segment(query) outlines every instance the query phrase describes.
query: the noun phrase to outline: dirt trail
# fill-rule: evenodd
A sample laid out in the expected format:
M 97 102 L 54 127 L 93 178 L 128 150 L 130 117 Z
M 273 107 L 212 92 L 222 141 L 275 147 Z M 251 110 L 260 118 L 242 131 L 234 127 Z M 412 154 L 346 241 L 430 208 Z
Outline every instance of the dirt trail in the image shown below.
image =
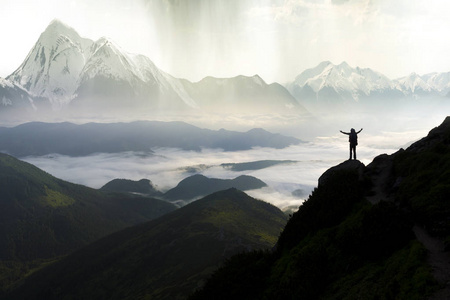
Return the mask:
M 438 282 L 443 287 L 428 299 L 430 300 L 450 300 L 450 253 L 443 250 L 446 248 L 443 241 L 429 235 L 424 228 L 423 228 L 415 224 L 413 231 L 418 241 L 421 242 L 428 251 L 427 263 L 431 266 L 433 275 Z M 392 161 L 388 159 L 384 159 L 376 165 L 372 167 L 370 176 L 373 183 L 372 195 L 366 198 L 373 204 L 375 204 L 381 201 L 393 201 L 386 192 L 387 183 L 392 169 Z
M 390 196 L 386 193 L 387 187 L 387 183 L 391 174 L 392 167 L 393 163 L 391 159 L 387 157 L 383 159 L 379 159 L 376 164 L 370 164 L 370 176 L 372 180 L 373 184 L 372 191 L 373 195 L 366 198 L 373 204 L 375 204 L 381 201 L 391 201 Z
M 435 279 L 444 287 L 428 299 L 432 300 L 446 300 L 450 299 L 450 254 L 444 251 L 444 243 L 440 240 L 429 235 L 424 229 L 417 225 L 414 225 L 413 230 L 417 239 L 425 246 L 428 251 L 428 256 L 427 260 L 432 269 L 433 274 Z

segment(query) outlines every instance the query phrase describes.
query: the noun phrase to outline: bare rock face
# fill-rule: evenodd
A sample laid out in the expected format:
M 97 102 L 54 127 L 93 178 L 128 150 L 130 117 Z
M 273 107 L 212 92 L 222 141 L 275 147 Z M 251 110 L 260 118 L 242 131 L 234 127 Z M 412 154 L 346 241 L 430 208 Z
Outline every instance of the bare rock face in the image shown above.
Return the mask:
M 338 172 L 345 170 L 352 171 L 357 171 L 358 175 L 359 175 L 359 179 L 362 179 L 364 171 L 365 171 L 365 165 L 358 160 L 347 160 L 340 164 L 329 169 L 319 177 L 318 184 L 320 186 L 326 184 L 327 180 Z

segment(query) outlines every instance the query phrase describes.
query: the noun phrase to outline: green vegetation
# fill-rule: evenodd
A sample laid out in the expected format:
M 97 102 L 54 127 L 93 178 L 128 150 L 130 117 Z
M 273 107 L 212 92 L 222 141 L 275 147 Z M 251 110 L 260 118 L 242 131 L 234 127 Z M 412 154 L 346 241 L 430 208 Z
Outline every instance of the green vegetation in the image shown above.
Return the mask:
M 272 205 L 251 198 L 235 189 L 218 192 L 152 221 L 122 230 L 101 239 L 53 263 L 58 248 L 73 243 L 72 236 L 85 237 L 62 221 L 48 216 L 58 216 L 70 208 L 69 219 L 76 220 L 85 212 L 79 207 L 102 207 L 103 212 L 117 217 L 117 207 L 123 208 L 121 194 L 106 195 L 62 182 L 7 157 L 2 157 L 5 176 L 0 183 L 24 188 L 0 190 L 12 200 L 1 202 L 3 211 L 13 212 L 0 219 L 3 226 L 11 219 L 18 220 L 14 231 L 5 231 L 10 225 L 0 227 L 0 237 L 7 236 L 8 247 L 0 249 L 4 259 L 0 265 L 0 280 L 11 289 L 0 298 L 11 299 L 184 299 L 190 294 L 189 299 L 425 299 L 441 288 L 426 257 L 432 252 L 418 241 L 412 230 L 421 226 L 434 236 L 450 242 L 449 205 L 450 185 L 450 117 L 444 123 L 419 142 L 390 156 L 379 156 L 368 168 L 356 161 L 345 162 L 325 173 L 319 186 L 285 224 L 285 215 Z M 144 213 L 146 205 L 136 203 L 137 199 L 128 198 L 127 206 Z M 97 219 L 83 218 L 88 221 L 85 230 L 98 226 Z M 48 257 L 34 255 L 50 249 Z M 19 199 L 20 210 L 11 209 Z M 9 171 L 17 167 L 21 171 L 20 175 Z M 16 281 L 24 274 L 28 274 L 26 280 Z M 41 199 L 50 199 L 51 206 Z M 122 215 L 121 222 L 130 217 Z M 38 271 L 43 264 L 49 265 Z M 198 182 L 204 178 L 194 177 Z
M 76 201 L 72 198 L 57 191 L 52 190 L 50 189 L 46 186 L 44 186 L 46 195 L 43 198 L 43 203 L 44 205 L 48 205 L 54 208 L 58 207 L 67 206 L 74 204 Z
M 152 221 L 117 232 L 89 245 L 44 269 L 33 274 L 6 298 L 10 299 L 115 299 L 183 299 L 197 288 L 221 263 L 225 259 L 235 254 L 255 250 L 272 248 L 286 221 L 286 215 L 275 207 L 262 201 L 256 200 L 235 189 L 228 189 L 211 195 Z
M 425 227 L 432 234 L 443 238 L 450 242 L 450 222 L 447 221 L 450 214 L 450 204 L 449 200 L 450 192 L 450 118 L 448 122 L 444 122 L 444 124 L 430 132 L 426 140 L 420 141 L 414 145 L 419 151 L 401 151 L 395 156 L 394 163 L 394 177 L 397 182 L 396 189 L 396 193 L 397 201 L 403 206 L 407 207 L 412 210 L 416 220 Z
M 356 170 L 344 169 L 333 173 L 325 184 L 316 189 L 309 198 L 290 219 L 279 238 L 275 252 L 254 252 L 232 257 L 209 279 L 204 287 L 193 294 L 189 299 L 359 299 L 422 299 L 433 292 L 438 287 L 426 262 L 426 249 L 414 239 L 412 232 L 412 216 L 391 203 L 381 202 L 373 206 L 364 199 L 370 183 L 367 178 L 360 180 Z
M 142 179 L 138 181 L 136 181 L 125 179 L 114 179 L 103 186 L 99 190 L 112 192 L 133 193 L 144 194 L 150 196 L 160 196 L 163 194 L 156 189 L 153 185 L 150 180 L 146 179 Z
M 122 194 L 108 194 L 79 185 L 72 184 L 58 179 L 30 164 L 26 163 L 4 154 L 0 154 L 0 292 L 6 290 L 16 281 L 58 257 L 65 255 L 106 235 L 129 226 L 150 220 L 176 209 L 173 205 L 156 199 L 133 197 Z

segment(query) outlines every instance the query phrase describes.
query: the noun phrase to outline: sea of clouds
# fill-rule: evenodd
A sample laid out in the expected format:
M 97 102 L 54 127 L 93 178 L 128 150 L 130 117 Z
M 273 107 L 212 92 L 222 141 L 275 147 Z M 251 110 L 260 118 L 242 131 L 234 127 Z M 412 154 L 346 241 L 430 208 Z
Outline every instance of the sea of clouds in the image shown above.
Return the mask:
M 273 204 L 282 209 L 295 209 L 306 199 L 317 185 L 318 179 L 327 169 L 349 159 L 348 135 L 340 134 L 339 129 L 348 132 L 352 126 L 357 130 L 364 128 L 359 135 L 359 144 L 357 148 L 358 159 L 367 166 L 377 155 L 390 154 L 407 147 L 413 142 L 427 135 L 430 130 L 442 123 L 446 115 L 446 109 L 416 110 L 409 111 L 393 111 L 382 114 L 348 114 L 343 117 L 335 117 L 330 113 L 314 119 L 294 116 L 240 116 L 236 115 L 224 117 L 210 115 L 188 119 L 184 115 L 184 121 L 199 127 L 214 129 L 223 128 L 231 130 L 246 131 L 252 128 L 261 127 L 269 131 L 297 137 L 305 142 L 282 149 L 264 148 L 255 148 L 244 151 L 224 151 L 220 149 L 203 149 L 199 151 L 187 151 L 170 148 L 155 148 L 150 152 L 98 153 L 82 157 L 71 157 L 58 154 L 20 158 L 34 165 L 61 179 L 98 189 L 111 180 L 118 178 L 136 180 L 147 178 L 160 190 L 164 192 L 174 187 L 182 180 L 195 174 L 202 174 L 211 178 L 232 179 L 242 175 L 254 176 L 264 181 L 269 187 L 246 192 L 250 195 Z M 295 163 L 275 165 L 264 169 L 235 172 L 229 168 L 225 168 L 220 164 L 252 162 L 262 160 L 291 160 Z
M 291 146 L 283 149 L 259 148 L 243 151 L 226 152 L 219 149 L 202 149 L 202 151 L 184 151 L 179 149 L 167 148 L 152 149 L 153 153 L 132 152 L 110 153 L 101 153 L 80 157 L 73 157 L 57 154 L 27 157 L 22 159 L 33 164 L 56 177 L 72 182 L 98 189 L 111 180 L 117 178 L 136 180 L 144 178 L 148 179 L 160 190 L 164 192 L 174 187 L 182 180 L 195 174 L 202 174 L 210 178 L 231 179 L 243 175 L 248 175 L 256 177 L 267 183 L 268 187 L 262 189 L 246 191 L 251 196 L 271 203 L 282 209 L 297 207 L 303 202 L 317 185 L 317 181 L 321 174 L 329 168 L 346 160 L 349 154 L 347 136 L 341 134 L 328 137 L 318 137 L 314 141 Z M 360 144 L 357 149 L 358 159 L 367 165 L 378 155 L 385 153 L 391 154 L 400 148 L 393 146 L 395 140 L 398 145 L 406 144 L 420 137 L 421 132 L 400 133 L 390 132 L 380 136 L 365 136 L 360 133 Z M 250 162 L 262 160 L 291 160 L 296 162 L 280 164 L 262 169 L 236 172 L 222 166 L 220 164 Z

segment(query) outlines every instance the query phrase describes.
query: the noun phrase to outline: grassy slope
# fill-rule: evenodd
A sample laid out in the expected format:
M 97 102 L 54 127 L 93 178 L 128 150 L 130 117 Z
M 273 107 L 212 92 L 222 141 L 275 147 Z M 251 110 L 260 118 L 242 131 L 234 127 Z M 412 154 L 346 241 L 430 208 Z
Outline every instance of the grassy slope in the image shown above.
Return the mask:
M 34 299 L 41 297 L 48 299 L 60 299 L 64 297 L 79 299 L 183 299 L 197 287 L 220 263 L 223 259 L 239 252 L 257 249 L 267 249 L 273 247 L 277 238 L 285 223 L 286 217 L 280 210 L 269 204 L 254 199 L 235 189 L 231 189 L 213 194 L 153 221 L 116 233 L 90 245 L 31 277 L 12 295 L 8 295 L 8 299 Z
M 158 200 L 132 197 L 119 194 L 107 194 L 79 185 L 72 184 L 58 179 L 46 173 L 34 166 L 4 154 L 0 154 L 0 287 L 4 288 L 37 266 L 42 262 L 71 252 L 76 249 L 113 232 L 131 225 L 150 220 L 175 209 L 172 205 Z

